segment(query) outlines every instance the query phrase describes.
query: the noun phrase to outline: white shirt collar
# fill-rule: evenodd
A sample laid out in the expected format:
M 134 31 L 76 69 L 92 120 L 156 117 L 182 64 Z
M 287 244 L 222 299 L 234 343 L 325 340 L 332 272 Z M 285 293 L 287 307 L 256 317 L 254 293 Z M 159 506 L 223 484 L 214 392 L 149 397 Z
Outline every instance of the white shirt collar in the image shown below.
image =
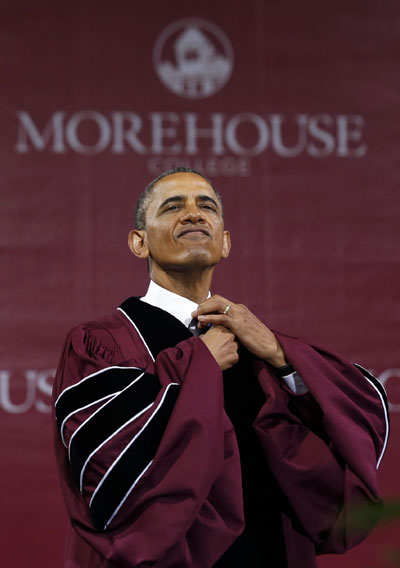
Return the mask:
M 196 303 L 184 297 L 170 291 L 158 285 L 151 280 L 146 295 L 139 299 L 149 304 L 162 309 L 172 315 L 187 327 L 188 327 L 193 318 L 191 314 L 198 306 Z M 210 297 L 210 292 L 207 296 Z

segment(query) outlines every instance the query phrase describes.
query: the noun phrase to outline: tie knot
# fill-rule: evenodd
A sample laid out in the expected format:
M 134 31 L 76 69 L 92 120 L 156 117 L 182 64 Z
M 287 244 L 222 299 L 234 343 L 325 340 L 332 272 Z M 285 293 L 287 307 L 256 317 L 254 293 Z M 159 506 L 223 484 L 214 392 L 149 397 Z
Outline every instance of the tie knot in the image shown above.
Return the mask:
M 191 333 L 195 336 L 198 336 L 206 332 L 208 328 L 206 327 L 201 328 L 197 327 L 198 321 L 198 319 L 197 318 L 193 318 L 189 324 L 188 328 Z

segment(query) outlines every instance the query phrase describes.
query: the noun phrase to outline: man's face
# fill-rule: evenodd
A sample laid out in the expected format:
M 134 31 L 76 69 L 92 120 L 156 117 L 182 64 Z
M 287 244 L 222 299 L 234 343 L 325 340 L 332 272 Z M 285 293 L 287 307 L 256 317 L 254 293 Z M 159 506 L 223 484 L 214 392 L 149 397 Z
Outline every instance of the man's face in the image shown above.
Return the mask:
M 189 268 L 202 268 L 214 266 L 220 259 L 228 256 L 230 248 L 229 232 L 224 231 L 224 226 L 221 207 L 213 189 L 205 179 L 195 174 L 186 172 L 172 174 L 160 180 L 154 188 L 151 200 L 147 210 L 146 219 L 146 228 L 144 232 L 144 243 L 147 248 L 152 270 L 159 268 L 165 271 L 170 270 L 185 270 Z

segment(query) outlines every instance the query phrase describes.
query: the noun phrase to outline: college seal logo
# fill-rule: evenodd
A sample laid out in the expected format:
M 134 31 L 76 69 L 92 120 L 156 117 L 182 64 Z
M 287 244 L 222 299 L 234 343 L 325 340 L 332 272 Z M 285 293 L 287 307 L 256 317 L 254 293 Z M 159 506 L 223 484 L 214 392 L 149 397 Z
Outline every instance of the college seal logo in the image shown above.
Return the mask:
M 175 22 L 167 27 L 158 38 L 154 47 L 153 58 L 156 71 L 161 81 L 169 90 L 178 95 L 186 98 L 197 99 L 205 98 L 219 91 L 227 83 L 233 68 L 233 52 L 231 44 L 224 32 L 215 25 L 207 21 L 199 19 L 184 19 Z

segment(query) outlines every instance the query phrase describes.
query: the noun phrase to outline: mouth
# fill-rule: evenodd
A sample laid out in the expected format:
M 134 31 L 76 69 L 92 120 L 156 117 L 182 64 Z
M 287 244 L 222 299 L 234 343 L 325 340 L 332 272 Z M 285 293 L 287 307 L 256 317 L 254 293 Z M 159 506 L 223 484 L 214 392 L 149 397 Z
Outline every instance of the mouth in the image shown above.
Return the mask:
M 203 228 L 193 227 L 192 228 L 188 228 L 183 230 L 178 234 L 178 238 L 180 238 L 184 236 L 194 237 L 199 236 L 205 236 L 209 237 L 210 235 L 209 231 Z

